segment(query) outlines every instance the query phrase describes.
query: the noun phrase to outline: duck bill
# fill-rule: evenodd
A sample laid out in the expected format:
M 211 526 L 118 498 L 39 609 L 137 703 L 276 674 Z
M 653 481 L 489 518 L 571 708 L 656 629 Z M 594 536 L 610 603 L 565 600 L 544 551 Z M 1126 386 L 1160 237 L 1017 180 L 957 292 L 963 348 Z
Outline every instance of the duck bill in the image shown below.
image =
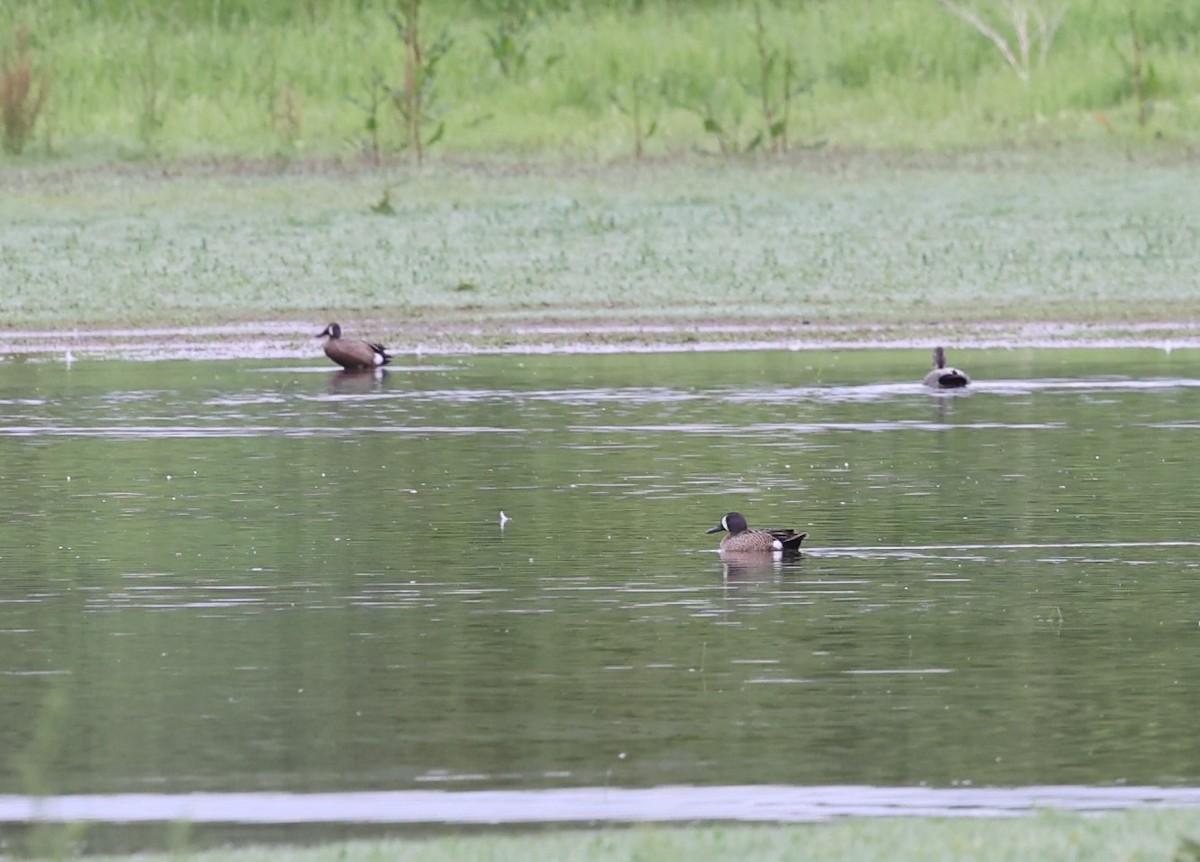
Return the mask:
M 714 533 L 723 532 L 726 528 L 721 524 L 719 524 L 705 531 L 706 534 L 710 534 Z

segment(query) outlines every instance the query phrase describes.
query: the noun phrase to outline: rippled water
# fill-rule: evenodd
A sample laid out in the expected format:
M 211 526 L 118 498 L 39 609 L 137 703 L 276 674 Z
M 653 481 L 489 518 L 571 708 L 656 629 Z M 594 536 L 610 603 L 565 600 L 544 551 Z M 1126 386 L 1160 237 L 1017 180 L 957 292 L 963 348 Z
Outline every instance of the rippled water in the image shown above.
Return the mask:
M 1200 439 L 1200 361 L 1189 351 L 1031 351 L 954 353 L 979 382 L 970 392 L 933 394 L 919 386 L 923 353 L 841 352 L 439 359 L 400 366 L 381 377 L 340 375 L 315 362 L 0 362 L 0 508 L 0 794 L 18 796 L 538 790 L 672 786 L 830 788 L 1194 787 L 1200 602 L 1194 459 Z M 791 526 L 810 533 L 800 560 L 721 560 L 705 530 L 734 508 L 758 526 Z

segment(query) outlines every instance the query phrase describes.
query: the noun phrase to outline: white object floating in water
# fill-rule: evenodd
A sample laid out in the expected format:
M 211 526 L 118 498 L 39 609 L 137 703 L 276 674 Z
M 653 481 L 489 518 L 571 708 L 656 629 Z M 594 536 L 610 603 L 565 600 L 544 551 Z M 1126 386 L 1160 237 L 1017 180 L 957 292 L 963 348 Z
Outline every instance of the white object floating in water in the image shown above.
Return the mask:
M 508 521 L 512 520 L 509 516 L 508 517 L 502 509 L 499 514 L 499 524 L 502 530 L 504 528 Z
M 65 351 L 64 359 L 65 363 L 69 368 L 75 360 L 73 353 L 69 349 Z

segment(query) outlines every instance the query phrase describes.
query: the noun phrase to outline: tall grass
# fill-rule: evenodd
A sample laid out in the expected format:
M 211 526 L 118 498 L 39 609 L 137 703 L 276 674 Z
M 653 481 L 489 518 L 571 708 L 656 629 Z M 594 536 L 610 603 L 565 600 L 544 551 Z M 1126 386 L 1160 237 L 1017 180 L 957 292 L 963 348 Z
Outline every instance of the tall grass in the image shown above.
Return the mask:
M 445 127 L 440 153 L 543 153 L 604 158 L 744 146 L 764 131 L 764 103 L 782 111 L 778 73 L 763 94 L 764 43 L 756 26 L 757 9 L 771 38 L 766 50 L 790 67 L 787 146 L 885 147 L 924 150 L 1105 140 L 1126 144 L 1163 139 L 1191 146 L 1200 141 L 1200 5 L 1193 0 L 1072 0 L 1045 58 L 1023 82 L 989 41 L 933 0 L 843 0 L 807 3 L 555 0 L 445 0 L 422 9 L 424 33 L 447 34 L 448 49 L 437 69 L 437 108 L 428 128 Z M 405 48 L 382 3 L 369 0 L 177 0 L 11 0 L 0 7 L 0 41 L 24 26 L 38 40 L 40 61 L 56 83 L 43 108 L 47 139 L 38 152 L 103 158 L 156 151 L 165 155 L 321 155 L 400 151 L 411 138 L 411 119 L 383 104 L 369 135 L 363 98 L 378 82 L 404 79 Z M 1130 10 L 1136 15 L 1141 57 L 1155 72 L 1152 106 L 1130 72 Z M 639 130 L 631 128 L 630 106 L 636 86 Z

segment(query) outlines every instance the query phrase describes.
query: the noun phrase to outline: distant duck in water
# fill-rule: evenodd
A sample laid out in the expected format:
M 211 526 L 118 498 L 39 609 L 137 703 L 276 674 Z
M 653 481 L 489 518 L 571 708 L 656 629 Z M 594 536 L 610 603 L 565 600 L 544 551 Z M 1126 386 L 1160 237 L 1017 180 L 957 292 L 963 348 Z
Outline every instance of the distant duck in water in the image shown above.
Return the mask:
M 347 370 L 353 371 L 371 369 L 388 364 L 392 358 L 382 345 L 358 339 L 343 339 L 340 324 L 333 322 L 315 337 L 329 337 L 324 346 L 324 353 L 333 361 Z
M 956 368 L 946 366 L 944 349 L 940 345 L 933 350 L 933 358 L 934 368 L 925 376 L 923 381 L 924 385 L 934 388 L 960 388 L 968 386 L 971 380 L 966 373 Z
M 724 516 L 719 524 L 707 530 L 706 533 L 728 532 L 719 545 L 722 552 L 747 553 L 799 552 L 802 541 L 807 537 L 807 533 L 798 533 L 791 528 L 773 529 L 749 529 L 745 517 L 737 512 L 730 512 Z

